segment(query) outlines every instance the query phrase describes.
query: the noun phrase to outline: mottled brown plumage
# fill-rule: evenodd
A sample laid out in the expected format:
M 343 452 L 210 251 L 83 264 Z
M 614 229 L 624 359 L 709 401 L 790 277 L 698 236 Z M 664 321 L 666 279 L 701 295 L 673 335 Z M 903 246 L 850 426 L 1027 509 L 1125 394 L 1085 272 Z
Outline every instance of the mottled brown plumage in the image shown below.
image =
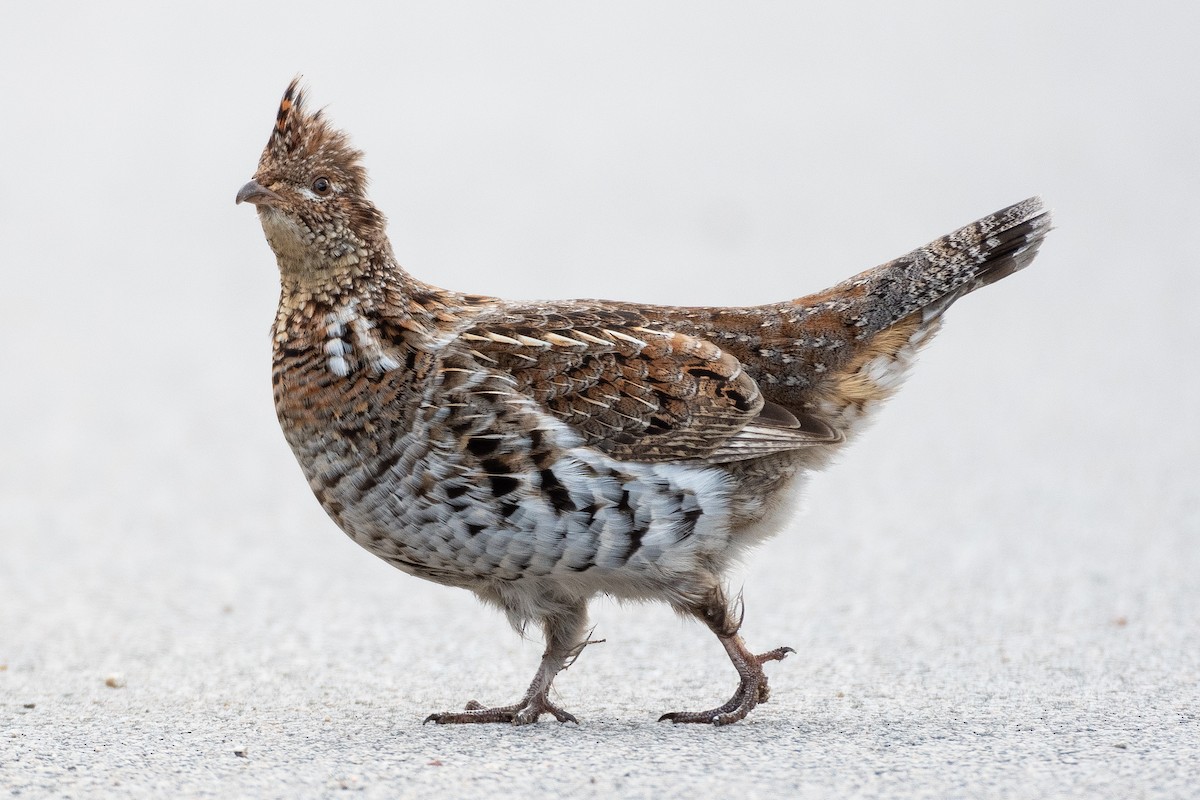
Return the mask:
M 741 680 L 731 700 L 711 710 L 663 715 L 674 722 L 734 723 L 770 696 L 762 665 L 792 652 L 785 647 L 754 656 L 739 637 L 740 613 L 727 599 L 721 575 L 738 554 L 781 528 L 804 472 L 823 466 L 901 382 L 916 352 L 937 331 L 943 311 L 959 297 L 1029 264 L 1050 224 L 1036 197 L 985 217 L 920 249 L 812 296 L 750 308 L 675 308 L 600 301 L 521 303 L 448 291 L 419 282 L 399 268 L 386 236 L 384 218 L 368 199 L 360 153 L 318 113 L 308 113 L 294 81 L 286 92 L 256 174 L 236 199 L 255 204 L 282 278 L 274 335 L 274 395 L 280 424 L 319 502 L 345 532 L 371 552 L 413 575 L 470 590 L 504 610 L 516 627 L 540 623 L 548 645 L 533 682 L 521 700 L 509 706 L 433 714 L 431 722 L 529 722 L 548 712 L 560 721 L 575 720 L 547 698 L 553 678 L 585 644 L 587 600 L 598 593 L 663 602 L 706 623 L 723 644 Z

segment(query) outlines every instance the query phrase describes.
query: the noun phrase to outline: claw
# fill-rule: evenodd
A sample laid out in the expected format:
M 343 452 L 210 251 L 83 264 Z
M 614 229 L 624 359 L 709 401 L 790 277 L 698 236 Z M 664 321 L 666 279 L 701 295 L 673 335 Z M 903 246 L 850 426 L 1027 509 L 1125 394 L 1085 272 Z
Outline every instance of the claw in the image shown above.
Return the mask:
M 770 696 L 767 677 L 761 667 L 765 662 L 781 660 L 795 651 L 789 647 L 780 647 L 762 654 L 750 656 L 745 659 L 744 667 L 739 669 L 741 680 L 737 689 L 731 699 L 721 706 L 703 712 L 669 712 L 659 718 L 659 722 L 669 721 L 674 724 L 685 723 L 699 723 L 710 724 L 717 727 L 733 723 L 742 719 L 759 704 L 767 702 Z
M 754 657 L 760 665 L 768 661 L 782 661 L 787 655 L 796 653 L 794 648 L 784 646 Z
M 535 723 L 543 714 L 551 714 L 560 723 L 570 722 L 578 724 L 578 720 L 571 714 L 556 706 L 544 696 L 524 699 L 521 703 L 508 706 L 488 708 L 474 700 L 468 702 L 462 712 L 442 712 L 429 715 L 422 724 L 432 722 L 439 724 L 497 723 L 506 722 L 515 725 L 523 725 Z
M 592 640 L 589 632 L 580 639 L 586 625 L 586 601 L 574 600 L 560 612 L 542 620 L 546 636 L 546 649 L 533 679 L 523 697 L 516 704 L 489 708 L 474 700 L 469 701 L 462 711 L 434 713 L 425 718 L 424 723 L 447 724 L 490 723 L 509 723 L 513 725 L 534 724 L 543 714 L 550 714 L 560 723 L 572 722 L 578 724 L 578 719 L 555 705 L 547 698 L 555 676 L 573 663 L 586 646 L 604 640 Z

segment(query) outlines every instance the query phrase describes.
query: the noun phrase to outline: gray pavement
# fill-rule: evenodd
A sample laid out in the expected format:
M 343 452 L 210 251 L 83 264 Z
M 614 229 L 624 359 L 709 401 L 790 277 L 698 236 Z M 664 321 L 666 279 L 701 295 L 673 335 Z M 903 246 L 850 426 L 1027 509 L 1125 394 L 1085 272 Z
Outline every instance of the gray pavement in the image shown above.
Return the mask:
M 1088 4 L 1020 4 L 966 14 L 930 4 L 862 11 L 781 6 L 527 7 L 502 13 L 485 4 L 388 11 L 349 60 L 316 4 L 244 8 L 198 17 L 149 5 L 54 19 L 34 10 L 6 15 L 0 74 L 9 162 L 1 189 L 0 370 L 0 794 L 23 797 L 618 797 L 1193 797 L 1200 793 L 1200 429 L 1196 372 L 1200 117 L 1187 103 L 1200 68 L 1189 38 L 1200 22 L 1192 7 L 1099 14 Z M 795 524 L 753 555 L 733 582 L 745 589 L 748 641 L 757 648 L 792 645 L 798 654 L 770 667 L 772 700 L 730 729 L 658 725 L 659 713 L 725 699 L 735 679 L 714 639 L 661 607 L 595 603 L 596 644 L 555 685 L 580 725 L 422 727 L 423 716 L 470 700 L 509 702 L 524 688 L 541 650 L 468 595 L 406 577 L 357 549 L 322 514 L 280 438 L 270 404 L 267 337 L 276 275 L 252 213 L 231 200 L 253 168 L 283 86 L 297 68 L 363 148 L 401 260 L 433 283 L 519 297 L 599 296 L 681 303 L 752 303 L 813 291 L 1028 194 L 1044 193 L 1058 223 L 1034 267 L 957 305 L 905 389 L 839 464 L 816 479 Z

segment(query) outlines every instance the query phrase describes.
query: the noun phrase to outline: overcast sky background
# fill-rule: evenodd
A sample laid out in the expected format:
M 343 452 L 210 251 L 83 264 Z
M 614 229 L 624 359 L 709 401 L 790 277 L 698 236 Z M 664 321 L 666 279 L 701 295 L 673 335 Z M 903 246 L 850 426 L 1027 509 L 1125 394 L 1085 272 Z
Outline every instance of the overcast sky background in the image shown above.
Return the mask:
M 335 4 L 331 3 L 11 4 L 0 30 L 0 337 L 0 577 L 18 599 L 0 625 L 22 626 L 31 609 L 135 586 L 156 601 L 175 590 L 158 568 L 171 563 L 177 584 L 238 590 L 204 569 L 275 541 L 341 567 L 324 581 L 404 596 L 416 586 L 345 544 L 312 500 L 278 430 L 270 400 L 268 335 L 278 291 L 275 264 L 252 210 L 232 200 L 254 170 L 287 81 L 303 72 L 312 99 L 365 150 L 374 199 L 387 215 L 396 256 L 418 278 L 450 288 L 521 298 L 597 297 L 678 304 L 751 304 L 811 293 L 1028 195 L 1044 195 L 1057 225 L 1031 269 L 962 301 L 878 425 L 813 489 L 807 537 L 825 536 L 849 513 L 862 529 L 938 527 L 954 507 L 1010 529 L 1095 532 L 1097 546 L 1126 554 L 1132 571 L 1149 550 L 1184 568 L 1196 564 L 1200 297 L 1200 50 L 1200 3 L 726 3 L 694 2 Z M 1176 579 L 1147 569 L 1135 577 L 1143 594 Z M 76 633 L 92 625 L 86 614 L 54 619 Z M 28 657 L 47 658 L 49 642 L 24 642 Z M 467 595 L 440 590 L 438 602 L 469 604 Z M 486 620 L 498 637 L 509 636 L 498 615 Z

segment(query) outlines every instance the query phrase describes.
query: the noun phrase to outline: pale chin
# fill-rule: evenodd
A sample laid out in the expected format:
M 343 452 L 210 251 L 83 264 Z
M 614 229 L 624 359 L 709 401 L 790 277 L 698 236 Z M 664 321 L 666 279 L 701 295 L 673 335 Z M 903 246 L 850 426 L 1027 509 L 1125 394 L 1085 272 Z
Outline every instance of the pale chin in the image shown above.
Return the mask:
M 315 259 L 310 242 L 310 233 L 296 222 L 287 214 L 277 209 L 265 206 L 258 206 L 258 213 L 265 236 L 271 248 L 279 259 L 300 265 Z

